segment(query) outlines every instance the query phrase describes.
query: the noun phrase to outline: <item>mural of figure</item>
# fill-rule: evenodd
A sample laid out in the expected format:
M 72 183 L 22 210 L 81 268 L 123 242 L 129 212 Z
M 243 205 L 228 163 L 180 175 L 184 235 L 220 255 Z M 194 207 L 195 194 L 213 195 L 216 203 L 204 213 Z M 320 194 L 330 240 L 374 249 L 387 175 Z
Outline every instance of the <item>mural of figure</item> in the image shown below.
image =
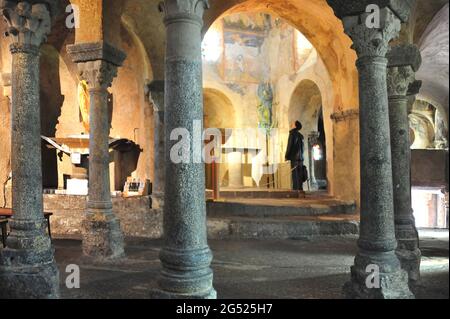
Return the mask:
M 81 119 L 86 132 L 86 133 L 90 133 L 89 118 L 90 96 L 88 90 L 88 85 L 86 81 L 83 80 L 79 82 L 78 89 L 78 100 Z
M 265 129 L 268 133 L 273 126 L 272 112 L 273 108 L 273 100 L 274 96 L 272 87 L 270 83 L 266 82 L 267 83 L 260 83 L 258 87 L 258 96 L 260 103 L 258 107 L 258 127 Z

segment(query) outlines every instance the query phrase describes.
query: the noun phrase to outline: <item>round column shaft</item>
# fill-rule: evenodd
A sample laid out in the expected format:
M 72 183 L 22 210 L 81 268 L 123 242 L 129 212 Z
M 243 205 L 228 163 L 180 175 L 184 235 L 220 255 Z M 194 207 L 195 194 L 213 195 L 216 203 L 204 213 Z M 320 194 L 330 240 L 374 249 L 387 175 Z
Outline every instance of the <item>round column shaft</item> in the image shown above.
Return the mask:
M 90 94 L 90 113 L 89 122 L 90 126 L 89 173 L 89 193 L 86 216 L 82 223 L 83 249 L 83 254 L 87 257 L 99 260 L 107 260 L 121 258 L 124 254 L 124 241 L 118 218 L 114 215 L 111 196 L 109 164 L 110 160 L 109 143 L 110 123 L 108 105 L 108 90 L 117 74 L 117 68 L 121 66 L 126 57 L 124 53 L 105 42 L 85 43 L 68 46 L 67 50 L 74 62 L 78 64 L 81 78 L 87 82 Z
M 50 238 L 46 232 L 47 224 L 43 214 L 42 174 L 41 155 L 40 88 L 39 52 L 41 44 L 50 30 L 50 13 L 45 4 L 30 4 L 27 0 L 19 3 L 9 2 L 3 3 L 2 11 L 9 27 L 8 32 L 12 39 L 11 49 L 12 57 L 12 145 L 11 153 L 12 173 L 12 207 L 14 215 L 10 223 L 10 234 L 7 241 L 7 248 L 0 250 L 0 298 L 22 298 L 26 299 L 43 298 L 59 298 L 59 274 L 54 257 L 54 251 Z
M 203 121 L 203 98 L 201 48 L 202 15 L 208 3 L 203 0 L 188 0 L 184 1 L 166 0 L 162 6 L 165 13 L 165 22 L 167 30 L 165 101 L 166 148 L 165 152 L 166 166 L 164 217 L 164 225 L 165 243 L 160 255 L 162 270 L 159 282 L 159 289 L 154 297 L 171 298 L 195 298 L 204 299 L 216 297 L 216 293 L 212 286 L 213 274 L 210 266 L 212 255 L 207 242 L 204 163 L 193 160 L 199 155 L 195 145 L 202 145 L 201 136 L 199 141 L 195 141 L 194 121 Z M 189 132 L 190 140 L 179 155 L 189 160 L 180 162 L 171 157 L 171 149 L 180 141 L 171 139 L 172 132 L 177 129 Z
M 373 24 L 364 4 L 359 0 L 346 0 L 345 2 L 337 0 L 328 0 L 338 16 L 342 18 L 345 31 L 353 41 L 353 47 L 358 54 L 357 66 L 359 73 L 360 127 L 361 195 L 361 209 L 360 236 L 358 242 L 359 250 L 355 258 L 355 263 L 351 270 L 351 280 L 343 287 L 348 298 L 378 298 L 382 299 L 413 298 L 408 286 L 408 275 L 401 268 L 395 252 L 397 245 L 395 236 L 391 155 L 389 117 L 386 70 L 388 62 L 386 55 L 391 40 L 398 35 L 401 27 L 400 17 L 407 19 L 409 13 L 406 5 L 398 7 L 396 3 L 373 1 L 381 8 L 376 12 L 380 18 L 379 25 Z M 359 16 L 354 12 L 362 12 Z
M 391 141 L 394 202 L 395 226 L 396 237 L 398 242 L 397 253 L 403 269 L 408 272 L 409 278 L 411 282 L 416 282 L 420 277 L 420 267 L 421 253 L 419 247 L 419 238 L 413 214 L 411 196 L 411 158 L 408 109 L 409 96 L 407 96 L 408 90 L 414 83 L 415 79 L 415 70 L 419 69 L 421 63 L 420 52 L 414 45 L 400 45 L 391 48 L 388 54 L 389 63 L 388 72 L 389 114 L 390 121 Z

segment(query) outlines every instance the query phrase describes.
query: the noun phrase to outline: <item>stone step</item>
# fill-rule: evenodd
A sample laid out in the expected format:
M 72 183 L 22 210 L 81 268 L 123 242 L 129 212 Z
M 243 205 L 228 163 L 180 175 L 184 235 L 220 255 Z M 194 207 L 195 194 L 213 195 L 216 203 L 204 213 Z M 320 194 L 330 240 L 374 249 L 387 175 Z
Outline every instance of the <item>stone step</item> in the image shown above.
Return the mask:
M 347 202 L 330 199 L 314 200 L 271 200 L 243 199 L 239 200 L 235 199 L 231 201 L 207 201 L 207 209 L 208 217 L 227 216 L 254 217 L 269 217 L 292 216 L 315 216 L 343 214 L 355 214 L 356 206 L 355 202 Z
M 333 216 L 312 216 L 306 217 L 302 216 L 292 217 L 264 218 L 228 217 L 220 217 L 208 218 L 208 237 L 211 239 L 259 239 L 263 240 L 274 239 L 309 239 L 312 237 L 323 236 L 356 235 L 359 233 L 359 219 L 357 215 L 335 215 Z

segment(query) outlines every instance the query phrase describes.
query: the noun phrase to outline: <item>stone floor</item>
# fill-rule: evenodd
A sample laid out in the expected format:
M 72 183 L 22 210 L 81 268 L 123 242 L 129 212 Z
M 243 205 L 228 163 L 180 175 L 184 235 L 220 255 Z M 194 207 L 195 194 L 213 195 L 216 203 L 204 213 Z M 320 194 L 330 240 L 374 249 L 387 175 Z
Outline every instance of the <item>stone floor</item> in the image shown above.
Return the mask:
M 312 298 L 335 299 L 342 298 L 341 288 L 349 277 L 348 272 L 355 253 L 355 237 L 325 237 L 312 240 L 279 240 L 269 241 L 247 240 L 215 240 L 209 241 L 214 253 L 213 267 L 215 274 L 215 286 L 220 299 L 277 298 L 298 298 L 305 299 Z M 81 251 L 80 241 L 62 240 L 55 240 L 57 262 L 61 268 L 62 298 L 148 298 L 149 291 L 154 287 L 159 268 L 158 254 L 161 241 L 151 240 L 129 239 L 127 243 L 127 259 L 117 264 L 94 264 L 80 261 Z M 417 298 L 449 299 L 449 241 L 448 232 L 429 232 L 421 232 L 422 238 L 421 242 L 423 254 L 422 272 L 423 278 L 417 289 Z M 66 269 L 67 264 L 78 264 L 81 269 L 81 288 L 69 290 L 65 287 Z

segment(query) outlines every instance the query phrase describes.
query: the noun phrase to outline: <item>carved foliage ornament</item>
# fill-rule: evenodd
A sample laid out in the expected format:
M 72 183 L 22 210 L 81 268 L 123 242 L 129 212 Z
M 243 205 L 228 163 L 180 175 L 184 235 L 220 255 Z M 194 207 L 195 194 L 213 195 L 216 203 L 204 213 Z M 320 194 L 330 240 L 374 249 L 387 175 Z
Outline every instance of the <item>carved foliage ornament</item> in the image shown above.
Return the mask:
M 34 4 L 24 1 L 17 2 L 17 1 L 0 0 L 0 9 L 5 20 L 8 26 L 6 35 L 11 37 L 13 40 L 13 46 L 21 45 L 24 46 L 39 47 L 46 39 L 51 30 L 51 19 L 49 11 L 46 4 L 40 3 Z
M 105 61 L 101 60 L 91 61 L 78 64 L 81 79 L 85 80 L 87 82 L 89 89 L 103 89 L 105 90 L 112 85 L 112 81 L 117 75 L 117 66 Z
M 170 18 L 174 16 L 185 15 L 194 15 L 201 19 L 205 10 L 209 8 L 209 0 L 166 0 L 159 3 L 159 10 L 165 14 L 166 18 Z
M 411 66 L 402 66 L 400 67 L 392 67 L 388 68 L 387 74 L 388 96 L 406 96 L 410 85 L 415 81 L 415 72 Z
M 384 8 L 380 10 L 380 28 L 369 27 L 366 20 L 370 17 L 368 13 L 363 14 L 359 16 L 354 16 L 344 17 L 343 20 L 345 31 L 351 38 L 353 40 L 353 44 L 352 48 L 357 52 L 359 58 L 366 57 L 385 57 L 389 47 L 389 42 L 399 34 L 401 27 L 401 22 L 389 8 Z

